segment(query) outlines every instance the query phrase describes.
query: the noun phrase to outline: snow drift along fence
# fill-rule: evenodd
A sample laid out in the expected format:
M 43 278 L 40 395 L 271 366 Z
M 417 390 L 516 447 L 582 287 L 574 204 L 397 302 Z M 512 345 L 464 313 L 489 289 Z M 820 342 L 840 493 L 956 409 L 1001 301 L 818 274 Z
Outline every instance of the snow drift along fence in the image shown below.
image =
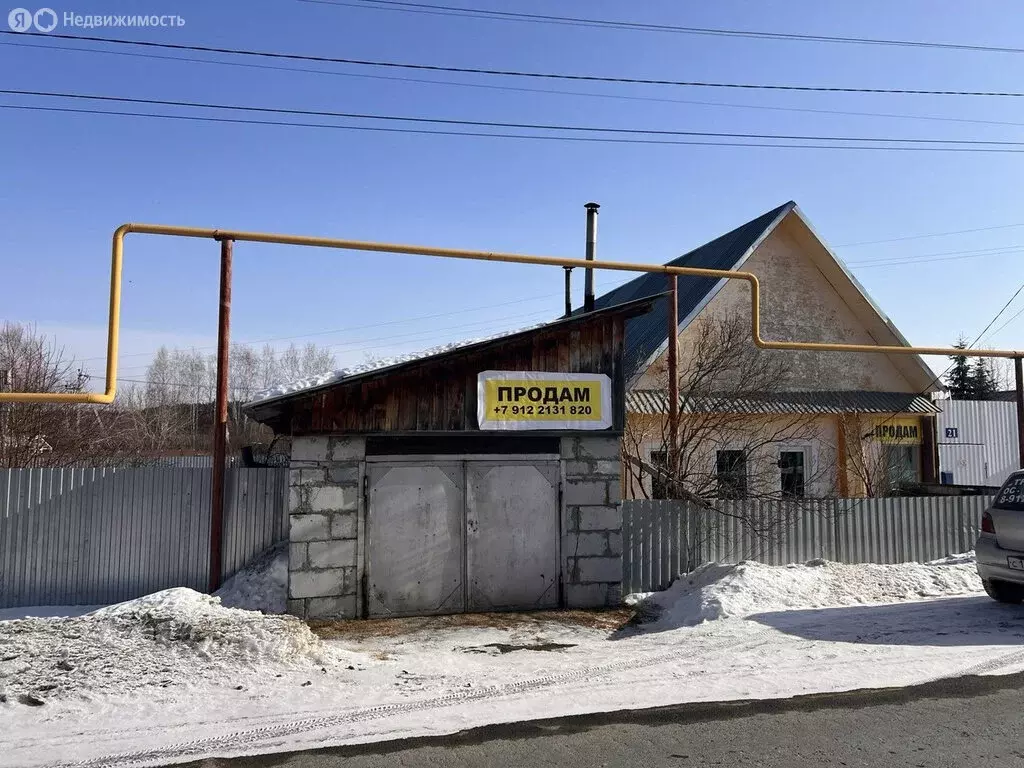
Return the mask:
M 0 470 L 0 608 L 36 605 L 81 605 L 119 602 L 173 586 L 186 586 L 204 592 L 208 584 L 211 469 L 142 468 L 36 469 Z M 267 548 L 287 537 L 288 469 L 229 469 L 226 474 L 226 490 L 223 577 L 230 576 Z
M 691 571 L 704 562 L 736 562 L 750 560 L 779 565 L 820 558 L 847 563 L 894 563 L 932 560 L 973 549 L 981 516 L 991 497 L 902 497 L 871 499 L 829 499 L 777 502 L 754 500 L 714 501 L 719 513 L 689 502 L 635 500 L 623 501 L 623 594 L 666 589 L 677 575 Z

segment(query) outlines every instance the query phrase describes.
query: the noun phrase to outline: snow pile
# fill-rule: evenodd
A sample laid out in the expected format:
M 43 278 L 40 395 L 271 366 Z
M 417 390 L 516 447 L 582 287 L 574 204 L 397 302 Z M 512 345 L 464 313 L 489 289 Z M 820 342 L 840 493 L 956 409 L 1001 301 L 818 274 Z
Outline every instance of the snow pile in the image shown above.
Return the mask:
M 976 564 L 975 552 L 972 550 L 968 552 L 950 555 L 944 558 L 928 562 L 927 565 L 943 565 L 966 564 Z
M 931 563 L 909 563 L 894 565 L 863 564 L 851 565 L 815 559 L 803 565 L 772 566 L 750 561 L 729 565 L 713 563 L 704 565 L 677 580 L 667 591 L 653 594 L 642 604 L 657 615 L 656 624 L 661 628 L 685 626 L 723 618 L 748 616 L 755 613 L 894 602 L 977 593 L 983 588 L 970 555 L 960 555 Z
M 81 616 L 104 607 L 101 603 L 96 605 L 52 606 L 32 606 L 0 609 L 0 622 L 29 618 L 64 618 Z
M 17 620 L 0 623 L 0 695 L 8 700 L 45 699 L 103 693 L 121 693 L 148 686 L 164 687 L 198 681 L 231 683 L 254 670 L 264 673 L 277 667 L 300 667 L 326 663 L 329 654 L 304 623 L 291 616 L 271 616 L 221 606 L 219 599 L 184 588 L 174 588 L 105 608 L 78 618 Z
M 222 606 L 253 611 L 261 611 L 267 614 L 283 614 L 286 609 L 288 570 L 288 560 L 287 545 L 282 543 L 270 549 L 248 566 L 227 580 L 215 594 L 220 599 Z
M 542 323 L 489 336 L 469 339 L 437 346 L 413 353 L 383 358 L 376 358 L 357 364 L 313 377 L 309 377 L 286 383 L 279 384 L 259 392 L 250 400 L 249 404 L 261 402 L 308 389 L 313 389 L 337 382 L 348 377 L 383 369 L 420 359 L 442 354 L 464 347 L 541 327 L 548 323 Z

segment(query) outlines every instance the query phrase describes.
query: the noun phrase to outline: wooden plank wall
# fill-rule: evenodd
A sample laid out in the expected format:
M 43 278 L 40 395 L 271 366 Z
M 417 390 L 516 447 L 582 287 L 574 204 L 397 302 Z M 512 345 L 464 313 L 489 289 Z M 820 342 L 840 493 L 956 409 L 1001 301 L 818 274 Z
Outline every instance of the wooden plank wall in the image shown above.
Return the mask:
M 623 316 L 599 316 L 590 322 L 552 329 L 509 343 L 421 364 L 406 370 L 347 385 L 341 385 L 292 403 L 288 422 L 278 425 L 296 434 L 338 433 L 453 432 L 477 431 L 477 374 L 483 370 L 542 371 L 573 373 L 604 373 L 612 379 L 613 393 L 614 429 L 622 430 L 624 418 L 624 376 L 621 362 L 625 322 Z

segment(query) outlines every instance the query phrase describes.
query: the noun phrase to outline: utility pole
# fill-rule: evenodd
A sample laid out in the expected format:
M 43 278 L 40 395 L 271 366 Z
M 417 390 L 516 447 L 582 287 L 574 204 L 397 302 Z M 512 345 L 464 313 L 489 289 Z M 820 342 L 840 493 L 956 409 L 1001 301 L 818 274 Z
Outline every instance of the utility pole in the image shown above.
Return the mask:
M 9 426 L 8 410 L 9 406 L 5 402 L 0 402 L 0 464 L 7 462 L 7 449 Z M 0 392 L 8 392 L 13 391 L 12 372 L 10 369 L 0 369 Z
M 1014 357 L 1015 384 L 1016 396 L 1016 411 L 1018 443 L 1019 458 L 1018 467 L 1024 469 L 1024 373 L 1022 373 L 1022 357 Z
M 214 592 L 220 585 L 222 562 L 224 487 L 228 423 L 228 385 L 232 256 L 232 239 L 221 239 L 219 319 L 218 323 L 216 400 L 214 422 L 212 469 L 212 488 L 209 569 L 209 592 Z
M 678 288 L 676 275 L 670 274 L 668 278 L 668 309 L 667 326 L 668 352 L 667 356 L 668 370 L 668 393 L 669 443 L 667 454 L 667 468 L 671 489 L 675 498 L 679 421 L 678 366 Z

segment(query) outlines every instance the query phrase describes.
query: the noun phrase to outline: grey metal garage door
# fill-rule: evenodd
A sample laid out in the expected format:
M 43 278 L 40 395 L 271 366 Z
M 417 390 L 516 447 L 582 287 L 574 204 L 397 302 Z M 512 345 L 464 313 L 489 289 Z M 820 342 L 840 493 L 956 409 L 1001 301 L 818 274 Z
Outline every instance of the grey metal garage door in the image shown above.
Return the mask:
M 370 616 L 396 616 L 462 612 L 465 608 L 464 573 L 465 520 L 464 515 L 464 465 L 460 462 L 427 464 L 369 464 L 369 511 L 366 528 L 368 607 Z
M 558 607 L 558 555 L 560 530 L 558 512 L 558 490 L 559 468 L 557 463 L 511 463 L 467 462 L 467 581 L 469 610 L 536 609 Z
M 505 460 L 421 461 L 372 462 L 368 466 L 369 499 L 366 532 L 369 616 L 424 615 L 476 611 L 549 608 L 558 606 L 560 528 L 559 515 L 559 465 L 557 460 Z

